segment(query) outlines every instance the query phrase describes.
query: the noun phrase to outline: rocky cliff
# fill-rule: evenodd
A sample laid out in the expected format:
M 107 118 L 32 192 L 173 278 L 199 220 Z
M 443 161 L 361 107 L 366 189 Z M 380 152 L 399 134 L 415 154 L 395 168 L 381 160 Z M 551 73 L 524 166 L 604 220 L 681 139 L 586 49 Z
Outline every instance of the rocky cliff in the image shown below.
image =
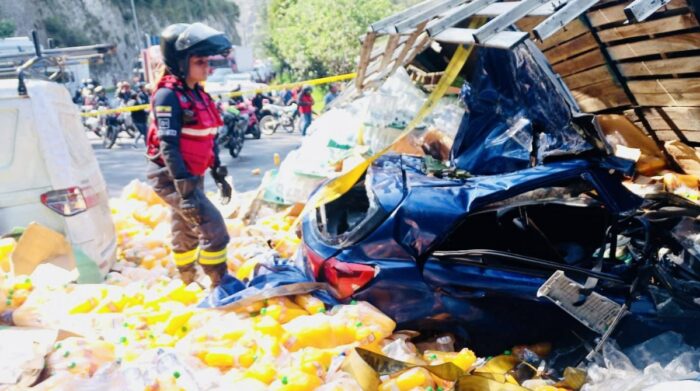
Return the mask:
M 235 28 L 239 15 L 238 7 L 230 0 L 135 0 L 137 20 L 141 31 L 140 38 L 137 33 L 129 0 L 0 0 L 0 18 L 12 19 L 16 26 L 15 36 L 28 35 L 31 30 L 37 30 L 44 45 L 47 37 L 51 37 L 58 46 L 71 46 L 101 43 L 111 43 L 116 45 L 116 52 L 106 58 L 104 64 L 92 67 L 93 74 L 108 85 L 119 79 L 130 78 L 140 45 L 145 45 L 145 34 L 157 34 L 164 27 L 172 23 L 201 21 L 227 33 L 237 45 L 240 40 Z

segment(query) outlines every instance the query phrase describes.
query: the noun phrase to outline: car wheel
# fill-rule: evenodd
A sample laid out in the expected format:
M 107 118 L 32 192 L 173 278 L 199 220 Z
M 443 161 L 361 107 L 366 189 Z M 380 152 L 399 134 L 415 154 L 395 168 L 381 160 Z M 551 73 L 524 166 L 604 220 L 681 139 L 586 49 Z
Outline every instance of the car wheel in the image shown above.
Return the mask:
M 270 115 L 266 115 L 260 119 L 259 126 L 263 134 L 267 135 L 271 135 L 274 134 L 278 125 L 277 121 Z

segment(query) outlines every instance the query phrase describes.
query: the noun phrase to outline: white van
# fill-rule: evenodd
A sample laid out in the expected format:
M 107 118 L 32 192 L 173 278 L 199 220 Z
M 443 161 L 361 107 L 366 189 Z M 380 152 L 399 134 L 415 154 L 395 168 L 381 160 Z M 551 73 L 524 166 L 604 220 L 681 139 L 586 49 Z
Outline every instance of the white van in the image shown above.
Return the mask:
M 97 264 L 103 275 L 108 272 L 116 257 L 116 237 L 109 206 L 107 188 L 98 164 L 81 124 L 78 108 L 72 103 L 69 93 L 64 86 L 52 82 L 36 80 L 26 80 L 27 96 L 19 96 L 17 79 L 0 80 L 0 234 L 6 233 L 14 227 L 23 227 L 34 221 L 65 234 L 73 245 L 79 248 Z

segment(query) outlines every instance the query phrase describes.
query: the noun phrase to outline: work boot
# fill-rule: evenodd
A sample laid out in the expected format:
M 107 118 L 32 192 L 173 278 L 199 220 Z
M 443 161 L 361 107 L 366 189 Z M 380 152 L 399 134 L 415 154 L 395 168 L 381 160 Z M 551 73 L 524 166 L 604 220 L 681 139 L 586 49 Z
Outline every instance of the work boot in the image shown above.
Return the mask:
M 213 265 L 202 265 L 203 270 L 206 275 L 210 277 L 211 283 L 211 289 L 213 289 L 218 286 L 219 286 L 223 277 L 227 272 L 227 266 L 225 262 Z
M 179 272 L 180 278 L 185 285 L 188 285 L 194 281 L 196 276 L 196 272 L 195 263 L 193 262 L 186 265 L 176 267 Z

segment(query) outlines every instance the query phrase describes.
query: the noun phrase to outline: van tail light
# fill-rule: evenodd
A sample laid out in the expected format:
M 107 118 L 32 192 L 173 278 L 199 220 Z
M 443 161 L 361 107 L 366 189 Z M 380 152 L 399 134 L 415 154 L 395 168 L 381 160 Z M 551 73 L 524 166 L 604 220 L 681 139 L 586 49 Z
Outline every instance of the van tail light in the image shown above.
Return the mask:
M 42 194 L 41 197 L 41 202 L 50 209 L 63 216 L 73 216 L 86 211 L 90 205 L 84 196 L 83 193 L 79 187 L 69 187 L 71 188 L 50 191 Z
M 329 284 L 335 288 L 340 299 L 344 299 L 349 297 L 355 292 L 370 282 L 375 277 L 375 271 L 374 267 L 368 265 L 353 263 L 342 262 L 330 257 L 323 265 L 323 272 Z

